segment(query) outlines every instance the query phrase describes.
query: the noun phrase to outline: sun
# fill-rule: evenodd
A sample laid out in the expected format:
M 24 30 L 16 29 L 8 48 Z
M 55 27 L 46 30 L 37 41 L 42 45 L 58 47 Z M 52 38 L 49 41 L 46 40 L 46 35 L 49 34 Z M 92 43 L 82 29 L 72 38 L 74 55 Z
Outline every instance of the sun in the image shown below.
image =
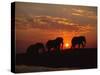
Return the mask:
M 67 49 L 69 47 L 69 43 L 66 43 L 65 46 Z

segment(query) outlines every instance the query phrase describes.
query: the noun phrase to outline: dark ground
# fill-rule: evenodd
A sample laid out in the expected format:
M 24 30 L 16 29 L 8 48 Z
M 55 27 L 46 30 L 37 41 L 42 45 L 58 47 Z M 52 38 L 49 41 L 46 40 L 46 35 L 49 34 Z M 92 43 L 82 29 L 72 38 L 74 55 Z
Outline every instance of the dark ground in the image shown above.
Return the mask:
M 67 70 L 67 68 L 74 69 L 86 69 L 93 68 L 97 68 L 97 48 L 82 48 L 80 49 L 72 49 L 74 50 L 70 49 L 66 49 L 61 52 L 53 52 L 50 54 L 46 53 L 36 56 L 31 57 L 26 55 L 27 54 L 16 54 L 16 65 L 17 67 L 20 65 L 32 66 L 30 67 L 35 66 L 35 67 L 37 66 L 42 67 L 40 66 L 45 67 L 49 67 L 49 70 L 48 69 L 47 71 L 52 70 L 51 71 L 54 69 L 59 70 L 63 70 L 58 68 L 62 68 Z M 37 68 L 37 71 L 46 71 L 46 70 L 41 70 L 43 69 L 39 70 Z M 22 71 L 17 71 L 18 67 L 16 70 L 16 72 L 24 72 Z M 36 71 L 32 71 L 35 72 L 36 72 Z M 28 72 L 27 70 L 26 72 Z

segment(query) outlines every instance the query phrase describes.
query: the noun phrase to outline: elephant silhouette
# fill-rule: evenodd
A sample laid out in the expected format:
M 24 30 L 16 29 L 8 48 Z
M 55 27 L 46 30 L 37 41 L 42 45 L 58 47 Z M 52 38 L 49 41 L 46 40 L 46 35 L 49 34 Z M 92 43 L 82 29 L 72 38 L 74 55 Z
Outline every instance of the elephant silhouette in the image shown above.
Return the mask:
M 38 55 L 39 55 L 42 50 L 42 53 L 45 49 L 43 44 L 41 43 L 35 43 L 37 44 L 33 44 L 29 46 L 27 50 L 27 54 L 30 56 L 35 55 L 33 56 Z
M 48 53 L 50 53 L 52 49 L 55 50 L 59 50 L 63 48 L 63 38 L 61 37 L 57 37 L 56 39 L 52 40 L 48 40 L 46 44 L 46 48 L 48 49 Z
M 84 48 L 86 45 L 86 40 L 85 36 L 79 36 L 77 37 L 73 37 L 71 41 L 72 45 L 71 48 L 76 48 L 76 45 L 78 45 L 77 48 Z

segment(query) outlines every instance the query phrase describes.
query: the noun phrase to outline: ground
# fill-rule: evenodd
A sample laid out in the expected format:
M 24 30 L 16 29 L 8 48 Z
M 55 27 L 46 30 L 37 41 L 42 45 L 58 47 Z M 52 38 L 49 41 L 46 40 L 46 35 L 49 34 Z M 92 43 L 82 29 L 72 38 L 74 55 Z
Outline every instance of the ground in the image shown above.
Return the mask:
M 97 68 L 97 49 L 95 48 L 82 48 L 80 49 L 66 49 L 61 51 L 63 52 L 53 52 L 50 54 L 47 53 L 36 56 L 30 57 L 25 54 L 17 54 L 16 57 L 16 63 L 15 68 L 17 73 L 30 72 L 37 72 L 48 71 L 52 71 L 65 70 L 69 70 L 82 69 Z

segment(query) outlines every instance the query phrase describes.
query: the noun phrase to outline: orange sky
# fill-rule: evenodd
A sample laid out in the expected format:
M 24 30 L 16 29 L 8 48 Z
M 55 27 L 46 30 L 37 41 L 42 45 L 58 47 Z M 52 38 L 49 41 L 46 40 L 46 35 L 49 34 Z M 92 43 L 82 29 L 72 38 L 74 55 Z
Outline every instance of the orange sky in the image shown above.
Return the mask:
M 19 53 L 26 52 L 26 50 L 28 46 L 37 42 L 41 42 L 45 44 L 48 40 L 53 39 L 60 36 L 61 38 L 62 36 L 64 40 L 64 44 L 69 44 L 68 48 L 70 48 L 71 44 L 71 41 L 72 37 L 80 35 L 82 35 L 86 37 L 87 43 L 86 47 L 89 48 L 95 48 L 97 45 L 97 27 L 97 9 L 96 7 L 82 6 L 63 5 L 54 5 L 46 4 L 28 3 L 18 3 L 17 1 L 15 10 L 16 10 L 15 16 L 15 20 L 16 30 L 15 28 L 16 36 L 16 52 Z

